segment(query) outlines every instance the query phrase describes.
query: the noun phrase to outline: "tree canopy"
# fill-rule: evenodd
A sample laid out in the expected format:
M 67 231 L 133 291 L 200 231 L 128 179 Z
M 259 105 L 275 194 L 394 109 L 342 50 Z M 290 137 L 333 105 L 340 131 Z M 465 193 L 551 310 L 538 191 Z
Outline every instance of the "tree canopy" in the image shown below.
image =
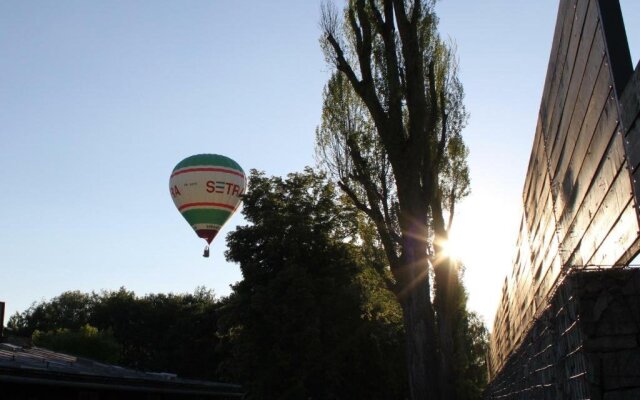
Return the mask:
M 218 341 L 216 334 L 218 302 L 211 291 L 200 287 L 192 294 L 151 294 L 138 298 L 135 293 L 122 288 L 117 291 L 106 291 L 88 294 L 77 291 L 66 292 L 50 300 L 34 304 L 22 313 L 17 313 L 10 317 L 8 327 L 13 335 L 32 337 L 36 345 L 142 370 L 173 372 L 185 377 L 210 379 L 218 378 L 217 371 L 218 358 L 215 352 Z
M 243 213 L 251 225 L 240 226 L 228 236 L 228 259 L 240 265 L 244 279 L 233 287 L 233 294 L 224 301 L 222 324 L 225 344 L 231 352 L 224 365 L 229 374 L 248 386 L 250 398 L 262 399 L 273 398 L 363 398 L 380 399 L 403 398 L 406 388 L 403 371 L 403 353 L 398 351 L 402 340 L 401 313 L 381 275 L 385 271 L 368 268 L 357 231 L 357 211 L 340 201 L 334 188 L 320 175 L 308 169 L 303 173 L 291 174 L 285 179 L 251 171 L 250 188 L 244 199 Z

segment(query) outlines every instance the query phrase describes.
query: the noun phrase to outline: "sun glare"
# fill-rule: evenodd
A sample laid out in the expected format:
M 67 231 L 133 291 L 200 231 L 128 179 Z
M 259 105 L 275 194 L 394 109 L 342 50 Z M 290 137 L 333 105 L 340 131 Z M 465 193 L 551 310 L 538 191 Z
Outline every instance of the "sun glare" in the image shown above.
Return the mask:
M 442 247 L 443 252 L 443 256 L 454 259 L 459 260 L 461 256 L 461 249 L 459 243 L 453 235 L 448 238 L 449 239 L 440 243 Z

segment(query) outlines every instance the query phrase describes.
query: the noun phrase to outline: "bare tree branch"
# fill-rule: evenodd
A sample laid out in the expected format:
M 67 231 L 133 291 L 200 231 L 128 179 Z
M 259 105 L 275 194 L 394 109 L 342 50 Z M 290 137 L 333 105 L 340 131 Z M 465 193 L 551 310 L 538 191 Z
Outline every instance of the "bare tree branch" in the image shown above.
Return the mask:
M 379 209 L 369 207 L 361 201 L 353 189 L 347 185 L 344 181 L 338 181 L 339 186 L 353 202 L 356 207 L 357 208 L 362 211 L 373 221 L 380 236 L 381 241 L 392 271 L 398 267 L 398 261 L 399 262 L 391 236 L 385 233 L 385 224 Z

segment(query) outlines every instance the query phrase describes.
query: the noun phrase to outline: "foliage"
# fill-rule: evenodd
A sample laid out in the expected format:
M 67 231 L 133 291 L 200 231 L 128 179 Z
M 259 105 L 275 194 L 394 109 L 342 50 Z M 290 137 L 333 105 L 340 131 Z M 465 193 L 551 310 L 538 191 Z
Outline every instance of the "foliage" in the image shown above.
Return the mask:
M 151 294 L 138 298 L 133 291 L 121 290 L 87 294 L 76 292 L 66 292 L 50 300 L 34 304 L 22 313 L 17 313 L 10 318 L 8 326 L 14 334 L 33 337 L 34 343 L 60 351 L 90 357 L 91 350 L 97 359 L 114 361 L 124 366 L 145 370 L 174 372 L 185 377 L 212 379 L 216 377 L 217 361 L 215 351 L 218 341 L 216 335 L 218 302 L 211 291 L 200 287 L 192 294 Z
M 22 313 L 17 313 L 10 317 L 7 326 L 18 336 L 30 337 L 36 329 L 42 332 L 54 331 L 60 328 L 64 328 L 72 330 L 78 330 L 83 326 L 89 323 L 89 318 L 93 304 L 93 299 L 91 295 L 75 291 L 69 291 L 63 293 L 50 301 L 43 301 L 37 304 L 35 303 Z
M 402 334 L 400 310 L 389 292 L 385 290 L 385 281 L 379 271 L 364 266 L 361 238 L 356 237 L 357 211 L 339 202 L 335 190 L 322 176 L 308 169 L 303 173 L 291 174 L 285 179 L 275 177 L 269 178 L 255 171 L 251 171 L 250 188 L 244 199 L 243 213 L 251 225 L 239 227 L 228 236 L 228 259 L 239 263 L 244 279 L 233 287 L 233 292 L 221 308 L 221 333 L 224 345 L 229 353 L 222 366 L 226 374 L 247 385 L 251 398 L 320 398 L 363 398 L 380 399 L 403 398 L 406 393 L 403 381 L 403 359 L 401 349 Z
M 461 317 L 457 324 L 458 329 L 456 335 L 459 337 L 453 342 L 457 344 L 455 351 L 455 365 L 457 372 L 457 380 L 456 385 L 457 395 L 459 399 L 470 400 L 478 400 L 482 399 L 482 394 L 487 382 L 488 367 L 486 362 L 488 351 L 488 331 L 484 323 L 476 313 L 464 311 Z
M 52 331 L 42 332 L 36 329 L 32 336 L 33 343 L 37 346 L 46 348 L 55 351 L 61 351 L 89 358 L 108 363 L 117 363 L 119 360 L 118 356 L 119 352 L 119 345 L 110 330 L 100 332 L 97 328 L 87 324 L 76 330 L 71 330 L 67 328 L 60 328 Z
M 457 398 L 461 400 L 481 400 L 484 388 L 487 383 L 487 367 L 486 360 L 488 349 L 488 331 L 482 320 L 476 313 L 468 311 L 466 307 L 468 295 L 463 285 L 457 285 L 452 293 L 455 298 L 454 302 L 452 328 L 453 336 L 452 341 L 453 347 L 453 356 L 454 384 Z M 464 271 L 464 266 L 458 265 L 461 275 Z

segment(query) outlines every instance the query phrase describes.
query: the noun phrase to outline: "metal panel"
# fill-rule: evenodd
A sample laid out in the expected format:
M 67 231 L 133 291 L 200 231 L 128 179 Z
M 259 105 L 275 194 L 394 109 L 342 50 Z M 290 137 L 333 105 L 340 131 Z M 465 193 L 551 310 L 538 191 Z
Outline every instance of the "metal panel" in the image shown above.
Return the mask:
M 561 226 L 559 241 L 562 241 L 569 231 L 568 224 L 580 206 L 584 196 L 591 186 L 596 168 L 600 163 L 603 157 L 602 148 L 591 148 L 591 152 L 584 155 L 582 159 L 577 158 L 571 162 L 575 143 L 580 142 L 583 147 L 592 140 L 595 126 L 609 95 L 610 85 L 608 70 L 596 45 L 584 78 L 581 92 L 583 92 L 585 102 L 588 102 L 587 110 L 580 123 L 572 124 L 573 129 L 569 133 L 569 142 L 573 148 L 558 156 L 558 168 L 553 180 L 554 201 L 556 214 Z M 595 140 L 604 139 L 606 144 L 611 136 L 608 132 Z M 574 249 L 565 245 L 562 250 L 571 253 Z M 592 73 L 595 71 L 599 71 L 594 79 Z M 600 42 L 596 40 L 594 44 Z M 551 162 L 552 169 L 554 164 Z
M 511 273 L 505 280 L 491 340 L 490 360 L 492 378 L 496 375 L 527 334 L 535 319 L 545 308 L 550 295 L 562 280 L 566 271 L 591 264 L 604 267 L 627 261 L 640 247 L 636 193 L 640 193 L 640 122 L 640 76 L 638 70 L 630 80 L 626 76 L 626 37 L 620 41 L 622 20 L 617 0 L 561 0 L 533 146 L 523 190 L 524 209 Z M 630 82 L 622 95 L 625 82 Z
M 570 91 L 570 86 L 575 86 L 580 84 L 582 76 L 575 69 L 580 69 L 579 65 L 575 68 L 579 60 L 585 57 L 578 57 L 582 41 L 582 33 L 586 14 L 590 1 L 579 1 L 576 5 L 570 36 L 568 40 L 568 45 L 565 64 L 560 75 L 560 79 L 557 94 L 555 98 L 555 104 L 548 104 L 555 108 L 545 132 L 546 146 L 549 153 L 557 152 L 557 149 L 561 147 L 567 134 L 566 130 L 562 130 L 560 125 L 562 121 L 570 118 L 570 111 L 573 105 L 574 99 L 569 99 Z M 591 43 L 591 37 L 587 42 Z M 554 170 L 552 165 L 551 171 Z
M 588 265 L 603 267 L 607 267 L 613 265 L 621 257 L 624 252 L 614 247 L 608 248 L 604 240 L 610 230 L 612 230 L 631 199 L 631 193 L 629 177 L 623 173 L 617 176 L 605 198 L 601 205 L 596 210 L 577 250 L 581 255 L 581 259 Z M 608 252 L 606 259 L 593 259 L 594 254 L 597 249 Z M 637 222 L 632 232 L 636 234 L 637 230 Z
M 563 26 L 561 30 L 556 27 L 556 35 L 560 34 L 557 43 L 557 47 L 552 48 L 552 54 L 557 53 L 555 62 L 549 66 L 543 96 L 540 112 L 540 116 L 542 120 L 542 129 L 544 134 L 549 131 L 550 122 L 553 116 L 554 106 L 557 102 L 557 96 L 562 75 L 564 71 L 568 49 L 570 34 L 573 27 L 573 22 L 575 14 L 575 10 L 578 0 L 561 1 L 557 25 Z M 554 37 L 554 47 L 556 41 Z

